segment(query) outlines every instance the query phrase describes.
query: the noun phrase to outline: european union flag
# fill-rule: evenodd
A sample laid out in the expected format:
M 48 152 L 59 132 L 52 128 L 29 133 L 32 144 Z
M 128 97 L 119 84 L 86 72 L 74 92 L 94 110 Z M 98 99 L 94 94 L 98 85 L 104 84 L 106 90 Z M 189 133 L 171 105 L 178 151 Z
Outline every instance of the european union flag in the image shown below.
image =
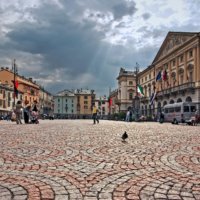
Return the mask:
M 161 77 L 161 72 L 160 70 L 156 77 L 156 81 L 157 81 L 161 80 L 162 76 Z

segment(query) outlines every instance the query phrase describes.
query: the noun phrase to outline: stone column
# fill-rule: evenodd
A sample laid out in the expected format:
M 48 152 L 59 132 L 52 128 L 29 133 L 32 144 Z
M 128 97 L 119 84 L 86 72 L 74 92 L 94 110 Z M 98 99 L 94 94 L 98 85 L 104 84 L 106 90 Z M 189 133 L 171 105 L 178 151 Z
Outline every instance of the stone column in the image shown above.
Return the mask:
M 176 56 L 175 60 L 176 70 L 176 82 L 175 86 L 179 85 L 179 80 L 178 67 L 178 58 Z
M 197 69 L 196 74 L 196 81 L 200 82 L 200 49 L 199 44 L 196 49 L 197 49 L 196 53 L 197 51 L 196 56 L 196 61 L 195 66 L 196 64 L 196 71 Z
M 196 70 L 197 68 L 196 74 L 196 78 L 197 76 L 196 81 L 197 85 L 196 85 L 198 88 L 196 91 L 198 95 L 196 96 L 198 96 L 197 99 L 199 103 L 200 101 L 200 45 L 198 40 L 197 52 L 196 57 L 197 55 L 196 61 L 195 65 L 196 63 Z M 198 108 L 199 110 L 200 108 L 200 104 Z
M 194 75 L 193 76 L 194 80 L 192 81 L 197 82 L 198 69 L 196 68 L 198 68 L 197 59 L 198 58 L 197 53 L 197 48 L 196 47 L 193 49 L 194 53 L 194 72 L 193 70 Z
M 184 83 L 188 82 L 187 77 L 188 72 L 187 69 L 187 52 L 188 51 L 184 52 Z
M 170 85 L 170 87 L 172 87 L 172 83 L 171 72 L 171 61 L 169 61 L 168 64 L 168 70 L 169 68 L 168 73 L 168 79 L 169 77 L 168 81 Z

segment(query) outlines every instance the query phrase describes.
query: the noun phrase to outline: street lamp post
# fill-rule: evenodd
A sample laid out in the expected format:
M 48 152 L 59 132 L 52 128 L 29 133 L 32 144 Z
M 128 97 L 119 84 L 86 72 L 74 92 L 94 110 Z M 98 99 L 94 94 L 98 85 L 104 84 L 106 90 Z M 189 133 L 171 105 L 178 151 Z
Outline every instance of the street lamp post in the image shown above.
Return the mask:
M 135 72 L 136 87 L 135 100 L 134 98 L 133 105 L 135 113 L 135 121 L 139 121 L 139 115 L 140 105 L 140 101 L 137 90 L 138 86 L 138 77 L 139 69 L 139 65 L 140 64 L 136 63 Z
M 44 114 L 45 105 L 44 100 L 44 95 L 45 89 L 44 91 L 44 86 L 42 86 L 42 99 L 43 97 L 42 102 L 42 114 Z
M 15 101 L 16 97 L 16 88 L 17 90 L 16 85 L 16 74 L 17 70 L 15 61 L 17 60 L 14 59 L 13 63 L 13 67 L 14 79 L 13 85 L 14 84 L 13 90 L 14 92 L 14 97 L 13 108 L 15 105 L 15 103 L 16 99 Z

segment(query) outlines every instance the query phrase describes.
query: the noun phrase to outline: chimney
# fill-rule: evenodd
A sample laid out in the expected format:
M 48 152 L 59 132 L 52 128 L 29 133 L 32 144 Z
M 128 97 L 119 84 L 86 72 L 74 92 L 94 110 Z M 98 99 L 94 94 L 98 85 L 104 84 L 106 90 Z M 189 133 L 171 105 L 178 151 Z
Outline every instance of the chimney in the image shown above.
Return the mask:
M 32 82 L 33 79 L 32 78 L 28 78 L 30 79 L 28 80 Z

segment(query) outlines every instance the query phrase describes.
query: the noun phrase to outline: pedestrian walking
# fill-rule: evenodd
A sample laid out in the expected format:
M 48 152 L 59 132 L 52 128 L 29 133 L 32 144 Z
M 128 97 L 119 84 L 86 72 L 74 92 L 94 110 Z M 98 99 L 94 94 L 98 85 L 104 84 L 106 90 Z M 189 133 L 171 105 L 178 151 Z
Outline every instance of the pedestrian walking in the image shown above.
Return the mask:
M 39 118 L 39 112 L 37 100 L 34 100 L 31 113 L 31 122 L 37 124 L 39 123 L 38 116 Z
M 99 123 L 99 120 L 97 114 L 98 114 L 98 110 L 96 106 L 94 104 L 92 112 L 93 124 L 96 124 L 96 122 Z
M 129 122 L 130 120 L 130 111 L 128 110 L 126 114 L 126 118 L 125 121 Z
M 32 107 L 32 111 L 37 112 L 39 111 L 38 107 L 37 100 L 34 100 Z
M 30 105 L 26 104 L 23 110 L 24 114 L 24 120 L 25 124 L 28 124 L 29 123 L 30 109 L 31 108 Z
M 17 101 L 15 110 L 16 118 L 16 123 L 18 124 L 22 124 L 21 118 L 22 114 L 22 110 L 23 106 L 22 108 L 22 102 L 21 101 Z
M 131 110 L 130 113 L 130 120 L 128 121 L 132 122 L 132 118 L 133 114 Z
M 164 122 L 164 115 L 162 111 L 160 113 L 160 117 L 159 122 L 162 123 Z

